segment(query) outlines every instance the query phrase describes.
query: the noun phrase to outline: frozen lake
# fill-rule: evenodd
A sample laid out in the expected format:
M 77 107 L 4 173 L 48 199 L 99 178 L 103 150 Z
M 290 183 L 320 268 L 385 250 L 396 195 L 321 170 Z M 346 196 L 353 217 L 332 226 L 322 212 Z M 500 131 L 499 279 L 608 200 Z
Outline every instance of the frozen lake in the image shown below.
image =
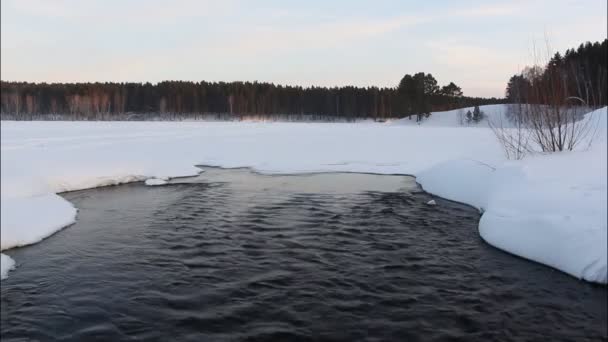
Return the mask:
M 2 281 L 1 324 L 2 340 L 128 340 L 297 340 L 439 340 L 457 338 L 472 340 L 598 340 L 607 338 L 607 287 L 592 285 L 545 266 L 504 253 L 484 243 L 477 232 L 479 212 L 471 207 L 436 198 L 420 190 L 412 177 L 346 173 L 273 176 L 259 175 L 244 169 L 224 170 L 209 168 L 198 177 L 172 180 L 170 185 L 153 187 L 138 183 L 65 193 L 61 195 L 80 209 L 77 223 L 37 244 L 5 252 L 20 263 L 10 277 Z M 435 198 L 437 206 L 426 204 Z

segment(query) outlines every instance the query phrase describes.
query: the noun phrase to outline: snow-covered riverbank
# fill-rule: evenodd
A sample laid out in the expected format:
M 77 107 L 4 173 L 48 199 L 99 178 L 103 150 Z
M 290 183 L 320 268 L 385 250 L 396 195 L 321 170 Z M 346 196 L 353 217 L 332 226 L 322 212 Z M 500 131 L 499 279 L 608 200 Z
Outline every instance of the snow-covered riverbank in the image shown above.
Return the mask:
M 249 166 L 261 172 L 284 173 L 319 171 L 341 171 L 412 174 L 428 192 L 478 207 L 484 211 L 479 227 L 482 238 L 492 245 L 518 255 L 553 267 L 585 280 L 606 284 L 607 275 L 606 150 L 606 107 L 593 114 L 601 117 L 599 132 L 588 151 L 529 156 L 522 161 L 507 161 L 492 131 L 483 122 L 474 127 L 459 127 L 457 111 L 436 113 L 420 126 L 409 120 L 390 123 L 361 123 L 349 124 L 305 123 L 135 122 L 1 122 L 1 250 L 37 242 L 76 220 L 76 209 L 55 193 L 147 179 L 194 175 L 200 170 L 193 165 L 209 165 L 225 167 Z M 481 107 L 490 117 L 504 114 L 505 105 Z M 12 266 L 11 260 L 2 255 L 2 277 Z

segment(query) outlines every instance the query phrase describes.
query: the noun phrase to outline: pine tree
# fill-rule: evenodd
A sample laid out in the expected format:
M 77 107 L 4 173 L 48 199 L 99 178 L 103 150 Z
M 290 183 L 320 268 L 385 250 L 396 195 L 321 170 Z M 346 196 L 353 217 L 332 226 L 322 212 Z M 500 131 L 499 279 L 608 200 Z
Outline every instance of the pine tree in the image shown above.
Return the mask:
M 2 117 L 25 120 L 51 118 L 61 115 L 66 119 L 120 120 L 135 117 L 142 119 L 161 118 L 194 118 L 209 114 L 230 119 L 234 115 L 252 115 L 276 118 L 311 117 L 322 120 L 333 120 L 337 118 L 351 120 L 362 117 L 389 118 L 399 116 L 415 116 L 420 120 L 434 111 L 447 110 L 478 104 L 504 103 L 504 99 L 460 97 L 460 89 L 451 82 L 445 89 L 450 91 L 451 97 L 442 92 L 433 76 L 422 72 L 414 75 L 405 75 L 398 88 L 318 87 L 281 86 L 270 83 L 246 82 L 210 82 L 164 81 L 157 83 L 58 83 L 54 84 L 0 81 L 0 111 Z

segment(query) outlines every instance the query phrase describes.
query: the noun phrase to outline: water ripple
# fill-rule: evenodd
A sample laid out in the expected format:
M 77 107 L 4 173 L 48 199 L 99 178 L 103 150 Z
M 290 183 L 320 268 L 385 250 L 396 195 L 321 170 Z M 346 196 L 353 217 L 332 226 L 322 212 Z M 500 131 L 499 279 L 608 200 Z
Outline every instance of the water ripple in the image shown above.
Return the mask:
M 360 191 L 353 193 L 318 193 L 302 191 L 291 178 L 289 192 L 272 186 L 272 177 L 257 175 L 245 187 L 227 180 L 146 188 L 136 184 L 64 194 L 81 209 L 77 224 L 38 244 L 9 252 L 22 263 L 2 285 L 1 340 L 14 342 L 21 339 L 77 341 L 90 340 L 279 341 L 480 340 L 599 340 L 607 338 L 606 288 L 584 283 L 543 266 L 509 255 L 483 244 L 477 233 L 478 213 L 472 208 L 438 199 L 438 206 L 427 206 L 430 195 L 419 191 Z

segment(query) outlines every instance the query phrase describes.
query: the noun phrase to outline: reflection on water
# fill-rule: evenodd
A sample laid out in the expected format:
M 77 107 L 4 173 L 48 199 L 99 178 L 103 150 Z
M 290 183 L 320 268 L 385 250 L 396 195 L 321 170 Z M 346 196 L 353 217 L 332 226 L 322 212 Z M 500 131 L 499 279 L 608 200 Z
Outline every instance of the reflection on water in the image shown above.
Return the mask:
M 154 187 L 132 184 L 63 194 L 80 209 L 77 224 L 34 246 L 8 251 L 21 264 L 2 284 L 1 341 L 15 341 L 27 337 L 36 340 L 185 340 L 189 341 L 278 340 L 481 340 L 606 340 L 606 288 L 588 284 L 543 266 L 503 253 L 483 243 L 477 234 L 478 213 L 470 207 L 438 199 L 437 207 L 424 204 L 432 197 L 420 191 L 411 177 L 352 174 L 315 174 L 292 176 L 266 176 L 240 170 L 209 169 L 197 178 L 173 180 L 171 185 Z
M 403 192 L 420 190 L 413 177 L 357 173 L 313 173 L 281 175 L 268 175 L 256 173 L 247 168 L 224 169 L 211 167 L 202 167 L 204 172 L 197 177 L 177 178 L 169 182 L 173 184 L 204 183 L 220 183 L 225 182 L 230 183 L 230 187 L 236 191 L 240 190 L 253 193 L 270 191 L 278 193 L 289 192 L 293 193 L 332 194 L 354 194 L 368 191 L 385 192 L 393 192 L 398 191 Z

